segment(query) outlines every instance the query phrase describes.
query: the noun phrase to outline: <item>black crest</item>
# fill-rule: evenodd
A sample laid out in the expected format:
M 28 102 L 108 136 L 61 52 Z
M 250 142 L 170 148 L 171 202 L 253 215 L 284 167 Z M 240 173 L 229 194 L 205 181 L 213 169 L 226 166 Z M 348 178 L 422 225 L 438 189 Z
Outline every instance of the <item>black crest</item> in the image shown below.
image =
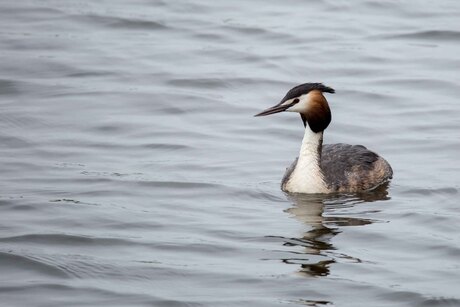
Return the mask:
M 284 98 L 282 99 L 280 103 L 282 103 L 293 98 L 298 97 L 309 92 L 313 90 L 318 90 L 322 92 L 335 93 L 335 90 L 329 87 L 324 85 L 321 83 L 305 83 L 297 86 L 288 91 Z

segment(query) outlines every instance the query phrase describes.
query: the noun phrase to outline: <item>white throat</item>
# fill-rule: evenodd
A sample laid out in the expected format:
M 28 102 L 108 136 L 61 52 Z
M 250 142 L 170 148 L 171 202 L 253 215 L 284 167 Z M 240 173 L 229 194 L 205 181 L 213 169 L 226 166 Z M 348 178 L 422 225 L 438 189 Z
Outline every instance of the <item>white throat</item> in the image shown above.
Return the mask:
M 307 125 L 303 139 L 297 163 L 294 170 L 285 186 L 286 191 L 297 193 L 325 193 L 329 192 L 325 183 L 323 175 L 320 168 L 321 152 L 323 137 L 323 132 L 316 133 L 311 130 L 308 125 Z

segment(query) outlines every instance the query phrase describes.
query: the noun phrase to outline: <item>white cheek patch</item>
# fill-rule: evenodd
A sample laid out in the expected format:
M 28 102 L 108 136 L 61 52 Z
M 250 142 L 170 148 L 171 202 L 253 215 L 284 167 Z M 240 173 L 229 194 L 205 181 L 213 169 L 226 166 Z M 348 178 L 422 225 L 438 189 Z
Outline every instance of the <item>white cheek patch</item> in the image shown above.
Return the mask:
M 288 109 L 285 111 L 296 112 L 300 112 L 298 113 L 305 112 L 306 112 L 308 104 L 309 99 L 308 94 L 304 94 L 297 99 L 301 100 L 299 102 Z M 293 99 L 289 101 L 291 102 L 295 99 Z
M 286 101 L 281 104 L 282 105 L 284 106 L 289 105 L 293 102 L 294 99 L 290 99 Z

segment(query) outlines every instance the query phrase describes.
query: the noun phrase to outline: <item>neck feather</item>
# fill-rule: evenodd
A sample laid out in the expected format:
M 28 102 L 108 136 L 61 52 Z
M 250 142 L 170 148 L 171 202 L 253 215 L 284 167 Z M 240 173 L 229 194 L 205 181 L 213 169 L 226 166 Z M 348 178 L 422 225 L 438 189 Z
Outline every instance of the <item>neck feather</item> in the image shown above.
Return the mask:
M 323 141 L 323 131 L 317 132 L 313 132 L 308 125 L 305 129 L 305 131 L 300 150 L 299 156 L 299 160 L 304 159 L 308 159 L 310 160 L 319 166 L 321 158 L 321 153 Z
M 298 160 L 295 168 L 285 189 L 291 192 L 304 193 L 327 193 L 327 187 L 324 181 L 324 176 L 320 168 L 321 154 L 323 139 L 323 131 L 317 132 L 313 132 L 308 125 L 307 125 L 300 150 Z

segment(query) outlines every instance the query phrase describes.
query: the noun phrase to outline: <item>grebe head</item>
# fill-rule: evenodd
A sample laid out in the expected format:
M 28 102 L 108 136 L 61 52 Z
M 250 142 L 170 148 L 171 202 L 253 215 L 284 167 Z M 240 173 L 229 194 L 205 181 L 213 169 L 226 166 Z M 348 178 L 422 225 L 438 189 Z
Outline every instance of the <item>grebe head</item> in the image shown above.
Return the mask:
M 257 114 L 254 116 L 264 116 L 286 111 L 300 113 L 300 114 L 305 127 L 307 122 L 308 125 L 313 132 L 320 132 L 326 129 L 331 120 L 331 114 L 329 106 L 326 99 L 323 94 L 325 92 L 334 94 L 335 90 L 320 83 L 305 83 L 290 89 L 280 103 Z

